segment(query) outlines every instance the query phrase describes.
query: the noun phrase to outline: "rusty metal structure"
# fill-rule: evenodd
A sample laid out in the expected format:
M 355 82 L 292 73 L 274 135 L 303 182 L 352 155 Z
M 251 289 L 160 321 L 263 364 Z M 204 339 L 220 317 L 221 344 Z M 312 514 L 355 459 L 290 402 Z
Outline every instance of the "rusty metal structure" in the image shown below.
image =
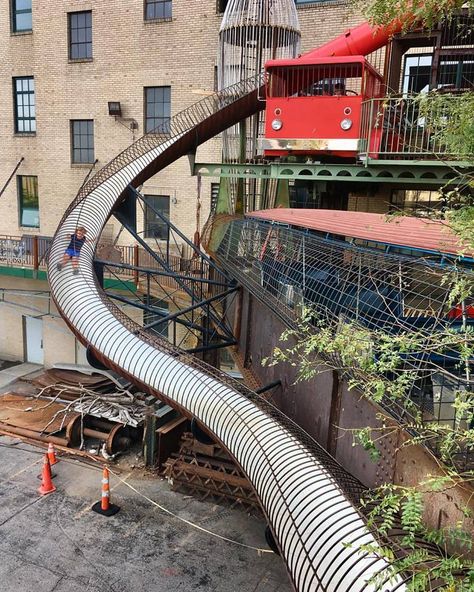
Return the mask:
M 467 282 L 470 286 L 474 280 L 474 262 L 471 257 L 459 258 L 453 251 L 455 244 L 449 245 L 450 236 L 438 229 L 441 250 L 445 240 L 445 253 L 412 247 L 399 239 L 395 245 L 381 239 L 350 239 L 351 229 L 335 221 L 333 233 L 329 231 L 328 216 L 324 217 L 325 211 L 297 211 L 278 209 L 273 211 L 250 213 L 245 219 L 229 220 L 220 226 L 221 242 L 213 247 L 216 259 L 254 295 L 272 308 L 273 312 L 289 327 L 298 328 L 298 319 L 307 311 L 311 311 L 315 333 L 322 327 L 331 329 L 335 335 L 343 333 L 345 327 L 351 327 L 361 341 L 359 347 L 377 357 L 380 346 L 389 335 L 394 339 L 416 335 L 416 346 L 400 355 L 398 371 L 411 374 L 412 385 L 404 400 L 384 399 L 381 404 L 396 418 L 411 416 L 415 424 L 415 404 L 421 408 L 423 422 L 450 426 L 461 431 L 470 427 L 457 413 L 453 404 L 457 392 L 469 391 L 474 361 L 461 358 L 463 335 L 471 331 L 474 321 L 474 308 L 469 301 L 454 302 L 449 299 L 456 282 Z M 374 214 L 353 214 L 361 219 L 362 231 L 353 230 L 354 235 L 374 235 Z M 474 457 L 470 448 L 457 453 L 455 459 L 461 471 L 471 470 L 474 465 Z M 322 358 L 335 367 L 346 368 L 338 353 L 326 355 L 322 352 Z M 319 230 L 309 230 L 305 221 L 313 220 L 316 228 L 319 213 L 322 220 Z M 356 377 L 361 368 L 350 368 L 346 371 Z M 386 234 L 398 232 L 389 225 Z M 428 225 L 427 236 L 435 234 Z
M 127 196 L 130 184 L 137 185 L 192 148 L 259 109 L 258 94 L 263 80 L 260 76 L 234 86 L 202 101 L 173 118 L 167 125 L 167 133 L 157 131 L 140 139 L 87 182 L 62 218 L 52 243 L 48 264 L 51 293 L 61 315 L 80 341 L 87 346 L 95 360 L 116 371 L 150 394 L 150 399 L 159 398 L 195 420 L 225 448 L 250 482 L 270 526 L 294 587 L 300 592 L 336 590 L 356 592 L 405 591 L 410 574 L 396 573 L 379 546 L 383 544 L 369 528 L 356 506 L 365 488 L 341 467 L 303 430 L 262 397 L 215 369 L 176 348 L 130 319 L 106 297 L 94 272 L 94 250 L 90 243 L 83 245 L 79 275 L 71 274 L 58 268 L 69 235 L 79 225 L 85 226 L 92 236 L 98 236 L 112 213 Z M 399 549 L 404 535 L 403 528 L 398 528 L 389 536 L 395 548 Z M 436 546 L 420 542 L 433 554 L 440 553 Z M 444 583 L 437 580 L 432 583 L 432 590 L 441 589 Z
M 195 439 L 191 433 L 184 433 L 181 438 L 178 452 L 173 452 L 164 464 L 164 474 L 174 490 L 192 494 L 203 500 L 212 499 L 218 503 L 224 502 L 231 507 L 240 507 L 251 513 L 259 513 L 260 507 L 257 499 L 248 481 L 226 452 L 218 444 L 204 444 Z

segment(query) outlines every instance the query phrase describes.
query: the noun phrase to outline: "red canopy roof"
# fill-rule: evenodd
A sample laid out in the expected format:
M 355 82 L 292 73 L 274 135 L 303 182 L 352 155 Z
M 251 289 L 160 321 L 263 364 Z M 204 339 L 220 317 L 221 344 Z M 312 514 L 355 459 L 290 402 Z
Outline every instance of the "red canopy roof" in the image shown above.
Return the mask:
M 447 226 L 440 221 L 405 216 L 395 217 L 388 219 L 386 215 L 370 213 L 349 211 L 314 209 L 292 209 L 279 208 L 252 212 L 246 216 L 290 225 L 344 236 L 400 246 L 457 255 L 463 248 L 457 236 L 452 233 Z M 464 250 L 464 254 L 473 257 L 474 253 Z
M 295 66 L 316 65 L 351 64 L 365 64 L 370 67 L 371 66 L 364 56 L 354 55 L 349 56 L 338 56 L 316 57 L 310 58 L 305 56 L 301 56 L 297 58 L 286 58 L 269 60 L 265 62 L 265 67 Z

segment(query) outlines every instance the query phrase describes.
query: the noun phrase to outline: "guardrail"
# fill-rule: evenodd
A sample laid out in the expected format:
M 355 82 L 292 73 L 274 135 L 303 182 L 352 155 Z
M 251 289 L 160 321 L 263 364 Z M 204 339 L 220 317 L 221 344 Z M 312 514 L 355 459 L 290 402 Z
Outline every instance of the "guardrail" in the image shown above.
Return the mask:
M 363 158 L 380 159 L 402 158 L 407 159 L 421 158 L 428 159 L 435 157 L 448 157 L 456 158 L 457 154 L 448 154 L 446 147 L 442 140 L 442 131 L 456 103 L 461 100 L 463 96 L 449 95 L 435 95 L 431 96 L 417 97 L 413 96 L 373 99 L 364 102 L 362 106 L 361 127 L 361 134 L 363 149 L 358 155 Z
M 25 235 L 21 236 L 0 235 L 0 267 L 22 267 L 37 270 L 45 270 L 50 246 L 52 241 L 52 237 L 40 237 L 36 235 Z M 139 272 L 136 268 L 140 267 L 152 270 L 158 273 L 163 270 L 159 263 L 144 249 L 136 245 L 129 246 L 123 245 L 113 245 L 109 243 L 99 243 L 97 247 L 97 257 L 103 260 L 110 260 L 111 265 L 105 269 L 106 277 L 119 277 L 133 280 L 137 285 L 139 281 Z M 198 277 L 204 279 L 209 279 L 209 267 L 202 258 L 185 257 L 169 253 L 167 257 L 169 267 L 177 274 L 188 274 L 192 277 Z M 160 283 L 169 288 L 180 289 L 177 283 L 171 276 L 161 276 Z
M 5 266 L 12 267 L 19 266 L 32 268 L 36 270 L 46 266 L 46 257 L 52 238 L 39 237 L 35 235 L 24 235 L 21 237 L 6 235 L 0 235 L 0 266 Z

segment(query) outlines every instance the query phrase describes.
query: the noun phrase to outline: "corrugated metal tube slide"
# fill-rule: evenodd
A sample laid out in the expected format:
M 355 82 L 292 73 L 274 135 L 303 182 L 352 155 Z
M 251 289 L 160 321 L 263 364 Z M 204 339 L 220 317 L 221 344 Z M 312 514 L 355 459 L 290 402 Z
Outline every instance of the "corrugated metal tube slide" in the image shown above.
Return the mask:
M 85 226 L 90 237 L 97 237 L 130 184 L 136 186 L 199 144 L 260 109 L 263 105 L 257 98 L 263 80 L 258 77 L 225 90 L 200 102 L 173 118 L 165 131 L 144 136 L 101 170 L 81 190 L 61 221 L 54 238 L 50 254 L 48 271 L 52 295 L 62 316 L 82 343 L 89 345 L 99 359 L 153 395 L 165 400 L 189 416 L 193 416 L 224 445 L 245 473 L 257 494 L 279 546 L 295 589 L 299 591 L 349 592 L 370 591 L 392 592 L 406 590 L 404 580 L 378 552 L 360 549 L 360 545 L 380 547 L 351 501 L 343 482 L 347 481 L 349 488 L 356 483 L 310 439 L 259 397 L 227 379 L 217 371 L 175 350 L 167 343 L 149 335 L 110 302 L 98 284 L 93 268 L 94 244 L 85 244 L 80 255 L 80 274 L 72 275 L 70 266 L 59 271 L 58 266 L 70 237 L 78 226 Z

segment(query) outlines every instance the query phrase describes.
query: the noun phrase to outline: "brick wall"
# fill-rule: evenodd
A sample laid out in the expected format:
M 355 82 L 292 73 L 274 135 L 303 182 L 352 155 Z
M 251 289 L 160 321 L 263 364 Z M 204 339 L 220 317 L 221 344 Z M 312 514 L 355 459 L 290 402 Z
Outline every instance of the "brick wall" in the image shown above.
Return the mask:
M 173 18 L 171 22 L 148 22 L 143 20 L 143 3 L 135 0 L 33 0 L 33 34 L 11 34 L 9 10 L 0 11 L 0 57 L 4 73 L 0 81 L 0 140 L 2 147 L 0 166 L 0 186 L 6 180 L 21 156 L 26 158 L 17 174 L 38 176 L 40 203 L 40 227 L 37 234 L 52 235 L 65 209 L 76 193 L 89 169 L 83 165 L 70 165 L 70 119 L 94 119 L 96 168 L 101 167 L 143 133 L 143 87 L 170 85 L 172 114 L 190 105 L 213 90 L 219 26 L 223 15 L 216 14 L 216 0 L 173 0 Z M 171 196 L 170 218 L 190 237 L 196 228 L 196 180 L 190 177 L 188 159 L 183 158 L 145 184 L 143 192 Z M 346 2 L 320 2 L 299 7 L 304 52 L 333 37 L 361 18 L 350 12 Z M 34 76 L 36 88 L 37 133 L 34 137 L 14 136 L 13 128 L 12 76 Z M 93 58 L 92 62 L 72 63 L 68 61 L 67 12 L 92 10 Z M 19 227 L 16 179 L 12 180 L 0 203 L 0 234 L 22 234 L 25 230 Z M 107 101 L 121 101 L 123 117 L 137 120 L 139 128 L 135 133 L 107 114 Z M 220 140 L 216 138 L 199 148 L 197 159 L 202 162 L 219 160 Z M 217 179 L 203 178 L 201 224 L 206 220 L 209 209 L 210 183 Z M 122 243 L 131 239 L 123 234 Z
M 329 1 L 317 2 L 298 6 L 298 14 L 302 35 L 302 53 L 309 51 L 336 37 L 347 29 L 362 22 L 364 18 L 354 9 L 354 4 L 346 0 L 327 0 Z
M 382 213 L 387 213 L 389 210 L 392 187 L 389 185 L 374 186 L 374 187 L 366 191 L 362 190 L 360 192 L 349 194 L 348 210 L 361 212 Z
M 0 164 L 0 184 L 6 180 L 21 156 L 26 158 L 17 174 L 38 176 L 40 203 L 40 226 L 38 233 L 44 235 L 52 234 L 64 210 L 76 193 L 88 171 L 88 166 L 70 164 L 70 119 L 94 119 L 95 153 L 100 168 L 143 133 L 143 87 L 170 85 L 172 114 L 190 105 L 213 90 L 216 47 L 221 15 L 216 14 L 214 0 L 193 0 L 191 12 L 188 0 L 174 0 L 172 22 L 144 22 L 143 5 L 135 0 L 97 0 L 93 2 L 82 0 L 33 1 L 33 34 L 11 35 L 8 11 L 0 11 L 0 58 L 4 67 L 0 87 L 0 139 L 2 146 L 2 158 Z M 192 234 L 195 229 L 196 182 L 190 182 L 188 159 L 183 159 L 150 181 L 147 192 L 165 193 L 164 188 L 178 200 L 171 207 L 171 217 L 186 232 Z M 12 76 L 35 76 L 37 132 L 35 137 L 15 136 L 13 130 Z M 92 62 L 72 63 L 68 61 L 67 12 L 92 9 L 93 57 Z M 17 189 L 15 178 L 3 196 L 0 206 L 0 234 L 22 234 L 18 224 Z M 108 101 L 121 101 L 123 117 L 137 120 L 139 128 L 135 134 L 108 115 Z M 217 160 L 219 153 L 219 142 L 213 139 L 199 150 L 200 160 Z M 210 191 L 210 179 L 204 179 L 202 193 L 206 198 L 202 216 L 206 217 Z
M 33 0 L 33 33 L 11 34 L 8 2 L 4 0 L 0 14 L 0 58 L 3 74 L 0 78 L 0 188 L 4 184 L 21 156 L 25 159 L 17 174 L 38 176 L 40 208 L 40 229 L 20 228 L 16 177 L 0 199 L 0 234 L 18 235 L 35 232 L 41 235 L 52 235 L 63 213 L 76 194 L 89 170 L 89 166 L 71 165 L 70 144 L 70 119 L 93 119 L 97 168 L 101 167 L 143 134 L 144 86 L 171 86 L 171 111 L 175 114 L 213 91 L 219 28 L 223 16 L 216 13 L 216 0 L 173 0 L 173 17 L 171 22 L 144 22 L 142 0 Z M 142 193 L 170 196 L 170 219 L 191 238 L 196 228 L 197 179 L 190 176 L 188 158 L 184 157 L 145 183 Z M 319 2 L 298 8 L 303 37 L 302 50 L 306 51 L 326 41 L 361 19 L 350 13 L 345 2 Z M 12 77 L 35 76 L 37 132 L 35 136 L 14 136 Z M 70 63 L 68 59 L 68 12 L 92 10 L 93 61 Z M 46 365 L 58 360 L 58 345 L 69 362 L 78 354 L 74 338 L 57 318 L 45 316 L 43 322 Z M 22 312 L 3 306 L 0 310 L 0 325 L 9 330 L 0 334 L 0 356 L 23 359 Z M 218 136 L 199 148 L 196 160 L 202 162 L 218 162 L 222 153 Z M 108 101 L 120 101 L 123 117 L 136 119 L 139 127 L 135 132 L 108 115 Z M 202 178 L 200 226 L 207 220 L 210 203 L 210 185 L 219 179 Z M 29 282 L 27 288 L 20 279 L 0 277 L 0 287 L 20 287 L 38 290 L 40 282 Z M 131 237 L 122 232 L 120 241 L 124 244 L 130 243 Z M 139 212 L 139 229 L 143 224 L 143 215 Z

